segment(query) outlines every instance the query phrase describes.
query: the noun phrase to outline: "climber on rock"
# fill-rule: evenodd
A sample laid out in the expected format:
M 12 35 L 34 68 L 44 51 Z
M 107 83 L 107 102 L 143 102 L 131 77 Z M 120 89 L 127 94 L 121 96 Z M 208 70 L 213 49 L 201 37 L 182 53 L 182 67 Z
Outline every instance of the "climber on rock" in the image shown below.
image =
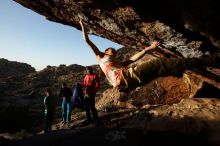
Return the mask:
M 113 87 L 116 88 L 120 91 L 127 91 L 143 85 L 149 82 L 158 77 L 165 76 L 176 75 L 180 75 L 187 69 L 194 68 L 198 68 L 201 66 L 215 66 L 220 64 L 216 64 L 220 61 L 220 54 L 216 54 L 213 56 L 209 56 L 198 58 L 160 58 L 154 59 L 150 61 L 148 60 L 139 65 L 132 67 L 128 67 L 128 65 L 136 61 L 144 56 L 146 52 L 156 49 L 160 44 L 159 42 L 155 41 L 149 46 L 146 46 L 143 50 L 132 56 L 129 60 L 122 62 L 116 59 L 117 51 L 113 48 L 106 48 L 105 52 L 101 52 L 94 43 L 90 41 L 83 21 L 80 17 L 80 24 L 82 29 L 83 37 L 86 42 L 94 53 L 97 59 L 100 66 L 106 77 Z

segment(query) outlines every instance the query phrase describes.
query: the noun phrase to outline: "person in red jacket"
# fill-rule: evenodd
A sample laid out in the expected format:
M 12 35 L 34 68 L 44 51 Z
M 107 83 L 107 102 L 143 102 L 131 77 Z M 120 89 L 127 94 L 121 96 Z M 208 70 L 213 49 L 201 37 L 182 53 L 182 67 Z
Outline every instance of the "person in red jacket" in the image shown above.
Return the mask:
M 97 110 L 95 106 L 95 100 L 96 94 L 99 88 L 100 88 L 100 84 L 98 75 L 93 72 L 93 68 L 91 67 L 87 67 L 87 73 L 84 78 L 83 86 L 85 89 L 85 102 L 86 112 L 86 116 L 88 123 L 89 124 L 93 122 L 95 122 L 96 126 L 100 125 L 99 124 L 99 120 Z M 90 114 L 90 110 L 92 112 Z M 92 113 L 92 116 L 91 118 L 91 114 Z

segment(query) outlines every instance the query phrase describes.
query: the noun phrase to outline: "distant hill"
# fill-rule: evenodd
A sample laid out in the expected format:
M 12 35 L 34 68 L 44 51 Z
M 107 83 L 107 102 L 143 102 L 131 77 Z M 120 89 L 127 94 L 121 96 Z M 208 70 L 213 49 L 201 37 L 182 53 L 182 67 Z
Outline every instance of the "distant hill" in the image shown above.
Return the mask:
M 0 78 L 8 77 L 12 76 L 27 75 L 30 73 L 32 73 L 36 72 L 34 68 L 30 65 L 26 63 L 22 63 L 14 61 L 10 61 L 6 59 L 0 58 L 0 69 L 1 67 L 0 74 Z
M 80 65 L 74 64 L 67 66 L 64 64 L 57 66 L 48 66 L 44 69 L 40 71 L 35 71 L 35 69 L 26 63 L 22 63 L 11 61 L 4 59 L 0 59 L 0 68 L 1 66 L 0 75 L 0 118 L 1 116 L 0 125 L 0 132 L 10 132 L 19 131 L 19 129 L 27 129 L 33 131 L 44 126 L 42 120 L 44 119 L 43 114 L 43 97 L 44 97 L 43 93 L 44 89 L 48 87 L 52 87 L 55 96 L 58 98 L 58 96 L 62 82 L 67 82 L 68 86 L 72 88 L 76 82 L 82 82 L 85 71 L 85 67 Z M 58 108 L 61 104 L 61 101 L 58 99 L 57 104 Z M 60 111 L 57 112 L 59 118 L 60 114 Z M 16 124 L 13 122 L 16 121 Z

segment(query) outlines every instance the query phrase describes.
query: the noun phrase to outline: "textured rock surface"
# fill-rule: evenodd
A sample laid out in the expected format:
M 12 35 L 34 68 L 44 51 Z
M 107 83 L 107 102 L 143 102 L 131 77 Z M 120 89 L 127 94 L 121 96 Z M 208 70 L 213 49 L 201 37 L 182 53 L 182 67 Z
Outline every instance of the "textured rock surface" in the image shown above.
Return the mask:
M 180 145 L 189 145 L 191 144 L 196 145 L 215 146 L 219 146 L 220 142 L 219 138 L 220 128 L 219 124 L 220 118 L 220 104 L 219 100 L 213 99 L 205 99 L 197 98 L 196 100 L 190 99 L 183 99 L 180 103 L 169 106 L 153 106 L 149 105 L 148 107 L 136 109 L 127 109 L 110 112 L 100 113 L 101 124 L 99 128 L 96 128 L 92 125 L 86 125 L 84 112 L 75 113 L 71 122 L 65 125 L 64 126 L 61 122 L 53 125 L 54 132 L 46 134 L 39 133 L 38 135 L 18 141 L 7 141 L 4 143 L 12 146 L 23 145 L 21 146 L 36 145 L 68 145 L 74 143 L 81 145 L 90 144 L 92 143 L 96 145 L 104 144 L 105 145 L 144 145 L 148 144 L 153 145 L 157 144 L 173 146 Z M 10 140 L 10 135 L 6 134 L 2 134 L 1 136 Z
M 154 40 L 160 40 L 162 44 L 162 48 L 170 49 L 173 52 L 180 52 L 183 57 L 197 57 L 210 51 L 211 53 L 220 47 L 220 27 L 220 19 L 219 17 L 220 13 L 216 0 L 205 0 L 201 1 L 197 0 L 183 0 L 177 1 L 173 0 L 159 1 L 147 1 L 145 0 L 131 1 L 113 0 L 115 1 L 89 0 L 52 0 L 48 1 L 42 0 L 35 1 L 23 0 L 14 0 L 17 2 L 45 16 L 49 20 L 72 26 L 80 30 L 79 22 L 79 16 L 83 18 L 90 33 L 106 38 L 123 45 L 132 48 L 136 48 L 140 47 L 141 41 L 148 43 Z

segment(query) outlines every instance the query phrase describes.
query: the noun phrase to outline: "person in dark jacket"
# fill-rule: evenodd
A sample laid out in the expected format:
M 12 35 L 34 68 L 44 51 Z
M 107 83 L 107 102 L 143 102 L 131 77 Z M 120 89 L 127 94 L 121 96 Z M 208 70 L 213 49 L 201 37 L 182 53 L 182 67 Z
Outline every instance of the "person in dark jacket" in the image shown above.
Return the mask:
M 97 110 L 95 106 L 95 100 L 96 94 L 99 88 L 100 88 L 100 84 L 98 75 L 93 72 L 93 68 L 89 66 L 88 68 L 87 66 L 87 73 L 84 78 L 83 86 L 85 89 L 85 101 L 86 111 L 86 115 L 88 123 L 89 124 L 93 122 L 94 121 L 97 127 L 99 124 L 99 120 Z M 91 113 L 92 113 L 93 118 L 91 117 Z M 90 110 L 91 112 L 90 114 Z
M 52 90 L 49 88 L 45 89 L 44 105 L 45 107 L 44 113 L 45 113 L 44 131 L 45 133 L 47 132 L 51 132 L 52 130 L 52 125 L 54 117 L 55 112 L 55 108 L 56 104 L 55 101 L 56 101 L 54 96 L 52 94 Z
M 62 88 L 61 86 L 59 97 L 62 98 L 62 110 L 63 124 L 65 124 L 70 121 L 71 121 L 71 109 L 70 105 L 72 94 L 72 90 L 68 87 L 67 87 L 66 83 L 62 83 Z

